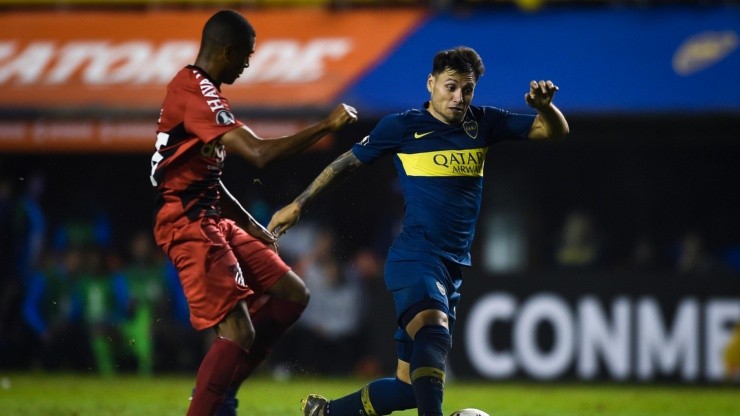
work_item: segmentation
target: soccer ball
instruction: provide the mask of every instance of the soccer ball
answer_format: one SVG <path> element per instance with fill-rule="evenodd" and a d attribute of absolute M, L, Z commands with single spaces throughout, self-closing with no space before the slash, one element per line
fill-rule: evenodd
<path fill-rule="evenodd" d="M 473 408 L 465 408 L 467 409 L 462 409 L 454 412 L 449 416 L 490 416 L 489 414 L 481 410 Z"/>

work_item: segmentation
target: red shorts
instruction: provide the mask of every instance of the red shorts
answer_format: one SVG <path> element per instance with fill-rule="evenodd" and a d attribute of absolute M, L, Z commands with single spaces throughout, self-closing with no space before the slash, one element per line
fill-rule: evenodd
<path fill-rule="evenodd" d="M 274 285 L 278 279 L 290 270 L 280 257 L 260 240 L 250 235 L 227 219 L 203 218 L 172 231 L 172 242 L 164 244 L 163 248 L 178 271 L 180 281 L 189 305 L 191 325 L 197 330 L 209 328 L 219 323 L 233 308 L 237 302 L 254 294 L 261 294 Z"/>

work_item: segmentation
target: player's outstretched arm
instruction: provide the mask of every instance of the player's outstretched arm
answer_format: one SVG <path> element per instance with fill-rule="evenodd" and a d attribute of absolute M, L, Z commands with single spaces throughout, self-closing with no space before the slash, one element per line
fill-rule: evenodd
<path fill-rule="evenodd" d="M 271 232 L 278 236 L 282 235 L 298 221 L 303 207 L 317 195 L 335 184 L 340 182 L 350 174 L 358 169 L 363 165 L 351 150 L 350 150 L 341 155 L 326 167 L 298 197 L 294 201 L 282 208 L 274 214 L 267 228 Z"/>
<path fill-rule="evenodd" d="M 532 80 L 529 85 L 530 89 L 524 96 L 527 105 L 537 110 L 538 113 L 528 135 L 529 139 L 539 140 L 544 139 L 559 139 L 563 138 L 569 134 L 569 127 L 565 118 L 558 108 L 552 102 L 554 95 L 559 89 L 551 80 L 546 81 L 540 80 L 539 82 Z"/>
<path fill-rule="evenodd" d="M 258 136 L 250 129 L 246 127 L 235 129 L 225 134 L 221 138 L 222 143 L 226 146 L 227 150 L 238 154 L 254 165 L 261 168 L 274 161 L 286 158 L 301 152 L 309 147 L 329 132 L 336 131 L 348 124 L 357 121 L 357 113 L 356 109 L 345 104 L 340 104 L 332 111 L 328 117 L 306 129 L 292 135 L 276 138 L 262 138 Z"/>

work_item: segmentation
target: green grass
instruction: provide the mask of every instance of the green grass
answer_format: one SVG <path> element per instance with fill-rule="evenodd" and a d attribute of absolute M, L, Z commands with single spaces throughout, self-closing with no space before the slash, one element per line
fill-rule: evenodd
<path fill-rule="evenodd" d="M 586 384 L 549 384 L 506 382 L 466 382 L 454 380 L 447 383 L 445 403 L 445 414 L 462 407 L 477 407 L 487 411 L 493 416 L 618 416 L 740 416 L 740 386 L 705 386 Z M 7 416 L 132 416 L 137 415 L 184 416 L 188 403 L 187 398 L 193 382 L 193 378 L 171 375 L 143 379 L 132 376 L 121 376 L 110 379 L 82 375 L 40 374 L 0 374 L 0 415 Z M 298 416 L 299 401 L 307 392 L 318 392 L 331 397 L 337 397 L 355 390 L 364 384 L 365 380 L 349 379 L 338 380 L 303 378 L 282 382 L 266 378 L 256 378 L 245 384 L 240 393 L 240 416 Z M 415 411 L 404 411 L 393 415 L 415 415 Z"/>

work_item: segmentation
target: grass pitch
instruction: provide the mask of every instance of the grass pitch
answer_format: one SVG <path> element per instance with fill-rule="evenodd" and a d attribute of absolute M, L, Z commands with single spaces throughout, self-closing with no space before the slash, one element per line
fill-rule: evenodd
<path fill-rule="evenodd" d="M 478 407 L 495 416 L 735 416 L 740 415 L 740 386 L 705 386 L 590 384 L 551 384 L 500 382 L 467 382 L 452 379 L 447 385 L 445 401 L 445 414 L 464 407 Z M 130 376 L 102 379 L 96 376 L 60 374 L 0 374 L 0 416 L 138 416 L 143 415 L 184 416 L 194 377 L 168 375 L 144 379 Z M 337 397 L 360 388 L 367 380 L 299 378 L 283 382 L 265 378 L 258 378 L 248 381 L 239 393 L 241 416 L 299 416 L 299 402 L 308 392 L 317 392 L 330 397 Z M 415 410 L 393 413 L 407 416 L 416 415 Z"/>

